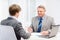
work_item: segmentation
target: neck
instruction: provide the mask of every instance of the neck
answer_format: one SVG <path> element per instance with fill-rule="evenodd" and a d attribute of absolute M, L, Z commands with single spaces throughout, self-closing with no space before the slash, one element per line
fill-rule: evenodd
<path fill-rule="evenodd" d="M 40 17 L 44 17 L 42 16 L 37 16 Z"/>
<path fill-rule="evenodd" d="M 17 18 L 19 17 L 15 15 L 16 19 Z"/>
<path fill-rule="evenodd" d="M 42 16 L 38 15 L 38 17 L 44 17 L 46 15 L 40 15 Z"/>

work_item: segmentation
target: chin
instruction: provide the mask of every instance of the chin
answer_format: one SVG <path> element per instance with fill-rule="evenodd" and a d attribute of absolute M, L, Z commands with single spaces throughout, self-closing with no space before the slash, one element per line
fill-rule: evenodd
<path fill-rule="evenodd" d="M 39 15 L 39 17 L 44 17 L 41 15 Z"/>

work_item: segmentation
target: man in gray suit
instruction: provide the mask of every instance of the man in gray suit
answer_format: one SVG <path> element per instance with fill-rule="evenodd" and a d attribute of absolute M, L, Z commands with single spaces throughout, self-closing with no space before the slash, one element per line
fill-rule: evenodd
<path fill-rule="evenodd" d="M 2 21 L 1 20 L 1 25 L 3 25 L 12 26 L 14 29 L 17 39 L 17 40 L 21 40 L 21 36 L 22 37 L 25 39 L 29 38 L 31 34 L 30 33 L 26 33 L 23 28 L 21 22 L 18 22 L 17 19 L 19 15 L 19 13 L 21 10 L 20 6 L 15 4 L 14 4 L 9 7 L 9 11 L 10 17 L 9 17 L 6 19 Z"/>
<path fill-rule="evenodd" d="M 29 26 L 28 31 L 33 32 L 38 32 L 42 34 L 43 36 L 47 36 L 50 35 L 51 31 L 52 28 L 53 30 L 52 25 L 54 25 L 54 19 L 52 17 L 48 16 L 45 14 L 46 10 L 44 6 L 40 5 L 39 7 L 38 5 L 37 12 L 38 12 L 38 16 L 32 18 L 32 22 L 30 28 Z"/>

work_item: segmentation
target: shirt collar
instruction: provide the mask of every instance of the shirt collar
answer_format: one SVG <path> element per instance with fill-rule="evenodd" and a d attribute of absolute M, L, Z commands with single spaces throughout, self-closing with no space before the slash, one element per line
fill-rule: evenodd
<path fill-rule="evenodd" d="M 14 16 L 9 16 L 11 17 L 17 20 L 19 19 Z"/>
<path fill-rule="evenodd" d="M 43 19 L 45 19 L 46 15 L 45 16 L 44 14 Z"/>
<path fill-rule="evenodd" d="M 43 19 L 47 16 L 45 15 L 41 18 Z M 38 20 L 40 18 L 38 15 Z"/>

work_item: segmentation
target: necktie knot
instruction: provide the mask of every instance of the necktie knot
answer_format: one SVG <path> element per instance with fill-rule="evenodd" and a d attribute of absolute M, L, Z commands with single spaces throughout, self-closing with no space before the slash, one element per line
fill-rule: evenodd
<path fill-rule="evenodd" d="M 39 26 L 41 22 L 42 24 L 42 18 L 43 17 L 39 18 Z"/>
<path fill-rule="evenodd" d="M 42 20 L 42 17 L 40 17 L 40 20 Z"/>

